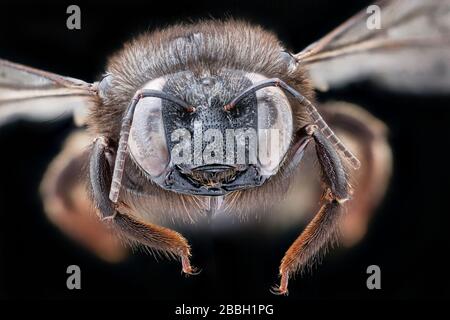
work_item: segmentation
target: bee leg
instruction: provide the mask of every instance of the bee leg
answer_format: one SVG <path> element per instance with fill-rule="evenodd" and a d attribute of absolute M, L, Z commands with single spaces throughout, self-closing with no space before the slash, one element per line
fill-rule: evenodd
<path fill-rule="evenodd" d="M 109 198 L 109 189 L 112 181 L 110 166 L 108 161 L 107 154 L 113 152 L 109 149 L 107 141 L 103 138 L 98 138 L 94 143 L 91 155 L 89 172 L 93 201 L 97 208 L 98 213 L 101 219 L 107 222 L 118 235 L 125 241 L 131 244 L 143 244 L 153 250 L 158 250 L 170 256 L 181 258 L 182 266 L 182 271 L 186 274 L 195 274 L 196 270 L 190 264 L 190 247 L 186 239 L 179 233 L 170 229 L 140 221 L 136 218 L 128 214 L 120 212 L 116 209 L 115 205 Z"/>
<path fill-rule="evenodd" d="M 317 155 L 322 171 L 322 179 L 325 189 L 320 210 L 297 239 L 294 242 L 286 252 L 281 262 L 280 269 L 280 274 L 281 278 L 279 287 L 273 288 L 272 292 L 276 294 L 288 294 L 288 279 L 298 271 L 303 269 L 312 263 L 314 259 L 321 250 L 325 248 L 327 244 L 335 238 L 344 204 L 349 198 L 349 187 L 346 173 L 340 159 L 331 142 L 324 137 L 320 130 L 315 130 L 312 134 L 315 145 Z"/>

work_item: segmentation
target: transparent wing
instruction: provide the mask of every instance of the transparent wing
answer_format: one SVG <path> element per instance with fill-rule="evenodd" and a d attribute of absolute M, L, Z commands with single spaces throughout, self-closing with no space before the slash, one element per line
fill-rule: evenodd
<path fill-rule="evenodd" d="M 94 85 L 79 80 L 50 73 L 0 59 L 0 126 L 18 119 L 24 119 L 36 121 L 48 120 L 75 115 L 76 124 L 83 124 L 83 120 L 86 109 L 93 103 L 96 92 Z"/>
<path fill-rule="evenodd" d="M 372 81 L 378 85 L 392 90 L 419 93 L 450 93 L 450 0 L 398 0 L 396 1 L 383 1 L 376 4 L 380 9 L 381 29 L 374 28 L 373 19 L 377 19 L 377 8 L 365 9 L 333 31 L 295 56 L 300 62 L 308 68 L 314 84 L 318 89 L 325 90 L 343 86 L 353 82 L 364 80 Z"/>

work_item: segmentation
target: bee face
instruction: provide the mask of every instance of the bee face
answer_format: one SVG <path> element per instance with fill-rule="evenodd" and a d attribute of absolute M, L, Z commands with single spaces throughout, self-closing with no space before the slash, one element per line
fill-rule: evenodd
<path fill-rule="evenodd" d="M 163 188 L 177 192 L 198 195 L 223 195 L 232 191 L 260 186 L 270 177 L 276 173 L 289 147 L 292 136 L 293 126 L 292 114 L 289 102 L 283 92 L 276 88 L 267 88 L 246 97 L 229 111 L 224 107 L 240 92 L 265 77 L 260 75 L 230 70 L 223 70 L 216 73 L 206 72 L 198 75 L 189 70 L 149 81 L 142 89 L 160 91 L 177 97 L 192 107 L 192 113 L 178 107 L 174 102 L 153 97 L 143 98 L 137 103 L 129 138 L 130 153 L 136 164 L 155 182 Z"/>

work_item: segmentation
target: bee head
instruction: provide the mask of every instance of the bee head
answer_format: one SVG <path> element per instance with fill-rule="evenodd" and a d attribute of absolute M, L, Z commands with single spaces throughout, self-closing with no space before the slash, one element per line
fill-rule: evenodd
<path fill-rule="evenodd" d="M 282 163 L 291 142 L 293 129 L 293 118 L 291 108 L 287 97 L 279 88 L 270 87 L 248 94 L 230 108 L 230 102 L 244 90 L 259 81 L 267 79 L 262 75 L 230 70 L 223 70 L 217 73 L 199 74 L 186 71 L 152 80 L 144 85 L 140 92 L 161 92 L 152 96 L 141 96 L 136 104 L 128 141 L 130 157 L 153 181 L 163 188 L 181 193 L 201 195 L 223 195 L 232 191 L 259 186 L 276 173 Z"/>

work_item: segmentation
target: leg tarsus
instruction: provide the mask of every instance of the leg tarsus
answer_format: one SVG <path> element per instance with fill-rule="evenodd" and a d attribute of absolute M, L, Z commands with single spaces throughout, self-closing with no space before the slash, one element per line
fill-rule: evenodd
<path fill-rule="evenodd" d="M 281 274 L 280 285 L 278 286 L 273 286 L 270 290 L 271 293 L 275 295 L 283 295 L 287 296 L 289 294 L 288 287 L 289 276 L 287 273 L 281 272 L 279 273 Z"/>
<path fill-rule="evenodd" d="M 197 275 L 201 273 L 201 269 L 191 266 L 190 261 L 190 257 L 186 255 L 182 255 L 181 257 L 182 267 L 182 273 L 183 273 L 188 276 L 195 275 Z"/>

